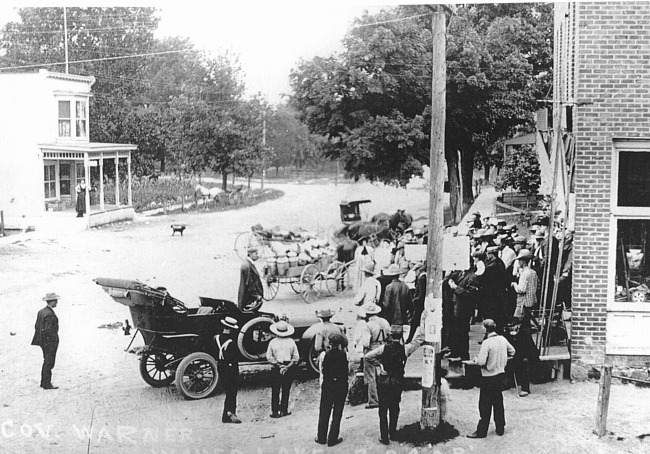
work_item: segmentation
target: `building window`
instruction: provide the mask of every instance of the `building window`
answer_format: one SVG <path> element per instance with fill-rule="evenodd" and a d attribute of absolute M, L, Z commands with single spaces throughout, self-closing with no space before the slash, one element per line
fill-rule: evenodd
<path fill-rule="evenodd" d="M 70 196 L 71 192 L 71 164 L 62 162 L 59 165 L 59 194 L 62 196 Z"/>
<path fill-rule="evenodd" d="M 71 105 L 70 101 L 58 101 L 58 118 L 59 116 L 58 125 L 59 137 L 71 137 Z"/>
<path fill-rule="evenodd" d="M 75 101 L 76 125 L 76 137 L 87 137 L 87 127 L 86 104 L 84 101 Z"/>
<path fill-rule="evenodd" d="M 617 224 L 616 275 L 616 292 L 615 297 L 616 301 L 648 304 L 650 307 L 650 269 L 648 261 L 648 241 L 650 229 L 650 219 L 641 220 L 633 219 L 618 219 Z"/>
<path fill-rule="evenodd" d="M 48 165 L 46 164 L 44 167 L 44 193 L 45 199 L 49 199 L 56 198 L 56 179 L 55 166 L 54 164 Z"/>
<path fill-rule="evenodd" d="M 630 139 L 628 140 L 614 140 L 615 152 L 613 157 L 612 204 L 611 242 L 616 241 L 611 246 L 612 265 L 615 270 L 612 277 L 615 285 L 614 298 L 614 306 L 627 310 L 650 310 L 650 236 L 650 140 Z"/>
<path fill-rule="evenodd" d="M 60 100 L 58 103 L 58 137 L 67 137 L 86 138 L 88 134 L 88 122 L 87 101 L 78 101 Z"/>

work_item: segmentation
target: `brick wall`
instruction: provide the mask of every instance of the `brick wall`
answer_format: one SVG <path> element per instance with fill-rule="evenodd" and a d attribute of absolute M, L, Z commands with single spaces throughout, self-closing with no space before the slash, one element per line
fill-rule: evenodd
<path fill-rule="evenodd" d="M 573 292 L 574 312 L 572 353 L 576 361 L 599 364 L 604 363 L 608 278 L 608 260 L 611 166 L 613 151 L 612 138 L 627 138 L 650 137 L 650 1 L 631 2 L 577 2 L 576 67 L 576 101 L 580 104 L 574 111 L 574 132 L 576 143 L 576 177 L 575 181 L 576 209 Z"/>

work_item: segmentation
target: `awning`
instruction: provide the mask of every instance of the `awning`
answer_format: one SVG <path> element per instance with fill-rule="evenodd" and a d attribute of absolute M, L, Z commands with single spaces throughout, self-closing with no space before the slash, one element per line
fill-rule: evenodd
<path fill-rule="evenodd" d="M 91 142 L 84 143 L 47 143 L 38 145 L 43 154 L 43 159 L 84 160 L 84 154 L 88 153 L 88 159 L 95 160 L 93 159 L 120 157 L 125 158 L 129 157 L 130 152 L 137 149 L 137 145 Z"/>

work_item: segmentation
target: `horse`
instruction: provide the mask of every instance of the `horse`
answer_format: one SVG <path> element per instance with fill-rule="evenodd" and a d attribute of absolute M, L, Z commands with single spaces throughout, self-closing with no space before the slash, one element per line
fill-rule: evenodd
<path fill-rule="evenodd" d="M 198 206 L 198 200 L 200 197 L 203 201 L 203 208 L 207 210 L 207 205 L 210 200 L 214 200 L 217 204 L 217 198 L 224 192 L 222 189 L 215 187 L 209 189 L 199 184 L 195 186 L 194 199 Z"/>

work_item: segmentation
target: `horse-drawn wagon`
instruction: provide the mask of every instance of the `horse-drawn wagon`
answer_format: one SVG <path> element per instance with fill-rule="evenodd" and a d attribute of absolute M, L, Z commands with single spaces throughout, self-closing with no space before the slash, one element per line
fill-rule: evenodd
<path fill-rule="evenodd" d="M 335 296 L 350 288 L 349 270 L 353 263 L 337 260 L 337 251 L 325 241 L 317 239 L 308 234 L 302 236 L 286 231 L 269 231 L 254 225 L 250 232 L 241 233 L 235 240 L 235 250 L 242 260 L 246 259 L 246 252 L 251 246 L 260 249 L 261 262 L 258 267 L 264 288 L 264 300 L 273 300 L 278 293 L 280 284 L 289 284 L 294 292 L 300 294 L 305 303 L 312 303 L 325 294 Z"/>
<path fill-rule="evenodd" d="M 94 280 L 117 302 L 129 307 L 134 326 L 137 330 L 131 343 L 139 331 L 144 341 L 144 346 L 140 351 L 140 373 L 145 382 L 154 387 L 168 386 L 175 381 L 178 392 L 187 399 L 199 399 L 212 395 L 217 385 L 218 377 L 214 336 L 221 333 L 223 329 L 221 321 L 227 316 L 235 318 L 240 326 L 237 342 L 242 364 L 265 364 L 268 344 L 273 337 L 269 327 L 280 318 L 274 314 L 260 311 L 241 311 L 232 301 L 200 297 L 201 308 L 189 308 L 181 301 L 173 297 L 163 288 L 154 288 L 138 281 L 108 278 L 98 278 Z M 292 337 L 296 341 L 302 362 L 313 372 L 318 372 L 317 359 L 314 343 L 319 321 L 316 316 L 293 317 L 289 321 L 296 328 Z"/>

